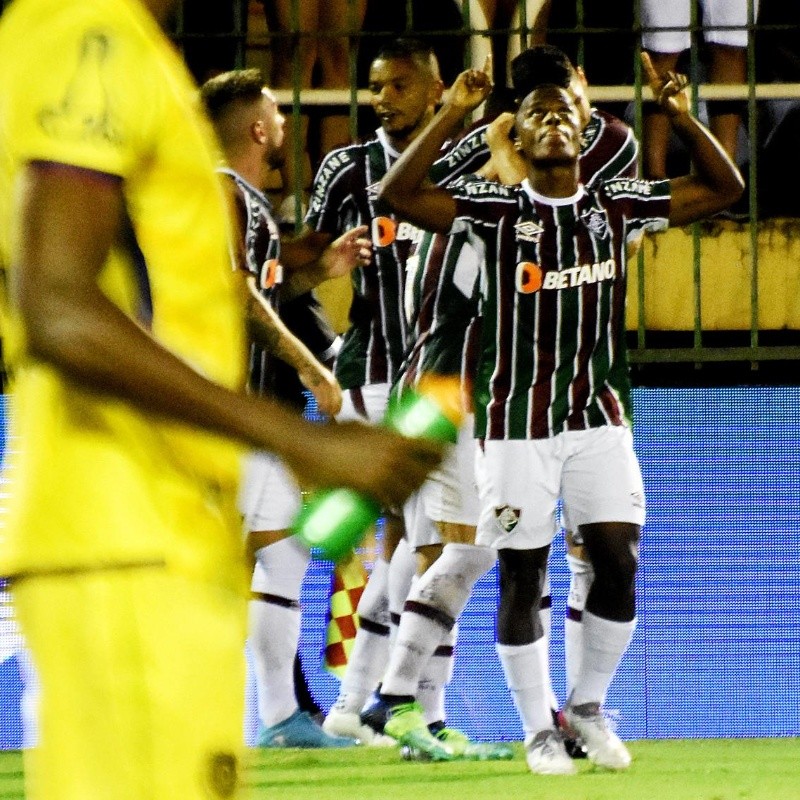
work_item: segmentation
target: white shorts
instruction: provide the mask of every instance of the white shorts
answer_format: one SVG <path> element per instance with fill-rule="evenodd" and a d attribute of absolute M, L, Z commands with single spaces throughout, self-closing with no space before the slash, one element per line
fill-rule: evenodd
<path fill-rule="evenodd" d="M 358 421 L 376 424 L 381 422 L 385 413 L 392 384 L 386 383 L 380 384 L 371 384 L 343 391 L 343 399 L 341 411 L 336 415 L 336 421 Z"/>
<path fill-rule="evenodd" d="M 678 53 L 688 49 L 691 45 L 689 28 L 691 23 L 690 0 L 642 0 L 641 8 L 642 24 L 643 28 L 683 28 L 684 30 L 649 31 L 642 34 L 642 45 L 644 49 L 664 53 Z M 748 0 L 701 0 L 702 14 L 703 36 L 706 42 L 736 47 L 747 47 L 748 41 Z M 738 30 L 715 30 L 715 26 L 738 26 Z M 754 0 L 754 19 L 758 13 L 758 0 Z"/>
<path fill-rule="evenodd" d="M 403 520 L 408 543 L 412 551 L 424 546 L 442 544 L 441 534 L 433 519 L 425 513 L 420 489 L 409 497 L 403 505 Z"/>
<path fill-rule="evenodd" d="M 246 531 L 277 531 L 288 529 L 300 508 L 302 499 L 300 489 L 291 473 L 275 455 L 264 452 L 257 452 L 249 455 L 244 462 L 244 473 L 239 500 L 239 510 L 243 514 Z"/>
<path fill-rule="evenodd" d="M 474 415 L 468 414 L 459 430 L 458 440 L 449 450 L 439 467 L 431 473 L 418 492 L 407 501 L 404 513 L 407 534 L 412 549 L 425 545 L 442 543 L 441 535 L 434 522 L 448 522 L 473 526 L 477 525 L 480 506 L 475 479 L 475 460 Z"/>
<path fill-rule="evenodd" d="M 568 431 L 547 439 L 534 440 L 486 441 L 476 455 L 476 474 L 481 503 L 476 543 L 501 549 L 536 549 L 550 544 L 556 532 L 556 508 L 560 496 L 569 512 L 569 524 L 574 532 L 582 525 L 603 522 L 625 522 L 643 526 L 645 517 L 644 489 L 630 430 L 624 427 L 605 426 L 583 431 Z"/>
<path fill-rule="evenodd" d="M 474 415 L 468 414 L 459 430 L 458 439 L 438 468 L 429 477 L 420 490 L 425 514 L 432 520 L 476 526 L 478 518 L 480 506 L 475 477 L 475 462 Z"/>

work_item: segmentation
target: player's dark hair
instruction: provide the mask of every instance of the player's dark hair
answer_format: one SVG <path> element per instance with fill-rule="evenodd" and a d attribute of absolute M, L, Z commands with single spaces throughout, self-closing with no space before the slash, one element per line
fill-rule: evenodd
<path fill-rule="evenodd" d="M 248 69 L 225 72 L 210 79 L 200 88 L 200 97 L 208 115 L 214 122 L 218 121 L 228 108 L 236 102 L 255 102 L 261 98 L 265 83 L 263 76 L 258 69 Z"/>
<path fill-rule="evenodd" d="M 559 48 L 548 44 L 544 44 L 527 49 L 514 58 L 511 63 L 511 76 L 513 88 L 517 99 L 523 99 L 535 89 L 544 84 L 551 84 L 567 89 L 575 73 L 573 65 L 567 55 Z"/>
<path fill-rule="evenodd" d="M 437 57 L 432 47 L 423 40 L 409 37 L 401 37 L 383 44 L 373 60 L 384 59 L 405 59 L 413 61 L 419 65 L 429 69 L 434 77 L 439 78 L 439 69 Z"/>

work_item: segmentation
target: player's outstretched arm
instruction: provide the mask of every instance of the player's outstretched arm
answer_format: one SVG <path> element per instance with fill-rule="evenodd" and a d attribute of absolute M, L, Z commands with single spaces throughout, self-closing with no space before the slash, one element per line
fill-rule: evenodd
<path fill-rule="evenodd" d="M 448 232 L 452 226 L 456 212 L 455 202 L 450 194 L 444 190 L 425 184 L 429 171 L 445 141 L 462 126 L 465 116 L 485 99 L 491 89 L 491 61 L 489 57 L 483 70 L 466 70 L 459 75 L 447 95 L 446 101 L 422 133 L 413 141 L 381 181 L 379 199 L 388 205 L 401 217 L 427 230 L 438 232 Z"/>
<path fill-rule="evenodd" d="M 291 299 L 307 292 L 326 281 L 347 275 L 356 268 L 369 266 L 372 259 L 372 241 L 365 237 L 369 229 L 365 224 L 348 230 L 333 241 L 322 234 L 303 233 L 297 240 L 298 248 L 292 251 L 294 242 L 282 243 L 282 262 L 287 267 L 288 275 L 282 288 L 282 296 L 286 299 Z M 302 250 L 313 259 L 303 264 L 292 263 L 292 259 Z"/>
<path fill-rule="evenodd" d="M 164 348 L 104 296 L 97 283 L 109 250 L 118 237 L 123 207 L 121 183 L 68 167 L 30 165 L 25 171 L 15 196 L 17 224 L 11 274 L 11 299 L 24 324 L 27 343 L 26 358 L 43 362 L 67 376 L 71 381 L 94 392 L 121 399 L 149 413 L 234 438 L 256 448 L 276 452 L 308 483 L 320 485 L 344 485 L 368 493 L 387 505 L 400 503 L 424 478 L 442 454 L 438 445 L 404 439 L 387 431 L 359 426 L 323 426 L 311 424 L 277 402 L 232 391 L 206 379 Z"/>
<path fill-rule="evenodd" d="M 645 76 L 653 92 L 656 101 L 666 113 L 675 132 L 686 146 L 690 154 L 694 168 L 693 174 L 670 180 L 671 196 L 670 225 L 683 225 L 712 215 L 729 207 L 740 197 L 744 189 L 744 181 L 738 169 L 717 140 L 689 111 L 689 101 L 685 90 L 688 83 L 686 76 L 671 72 L 664 76 L 658 76 L 647 53 L 642 53 L 642 62 Z"/>

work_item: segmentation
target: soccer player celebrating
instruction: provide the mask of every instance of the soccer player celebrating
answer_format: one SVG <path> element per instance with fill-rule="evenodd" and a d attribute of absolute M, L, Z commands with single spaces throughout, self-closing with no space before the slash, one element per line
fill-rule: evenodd
<path fill-rule="evenodd" d="M 443 189 L 424 183 L 441 145 L 488 94 L 492 84 L 486 71 L 468 70 L 457 79 L 443 107 L 382 181 L 380 195 L 400 216 L 424 228 L 444 233 L 465 230 L 481 254 L 480 307 L 483 323 L 474 397 L 478 446 L 476 473 L 481 504 L 476 543 L 499 549 L 501 593 L 498 624 L 498 653 L 524 727 L 528 765 L 534 773 L 571 774 L 576 770 L 551 722 L 546 644 L 538 613 L 557 500 L 562 497 L 596 573 L 584 612 L 582 666 L 564 712 L 569 723 L 583 738 L 590 759 L 598 765 L 622 770 L 631 763 L 627 749 L 606 724 L 600 707 L 635 626 L 634 584 L 639 538 L 644 518 L 644 495 L 640 471 L 632 446 L 624 318 L 627 240 L 643 231 L 688 223 L 728 207 L 743 191 L 741 175 L 713 137 L 689 112 L 683 75 L 659 77 L 644 56 L 645 71 L 656 98 L 694 158 L 695 174 L 670 181 L 607 180 L 590 192 L 580 184 L 581 119 L 573 97 L 558 85 L 542 85 L 525 98 L 516 115 L 516 146 L 526 163 L 527 176 L 518 188 L 464 178 Z"/>
<path fill-rule="evenodd" d="M 335 373 L 344 391 L 343 408 L 337 419 L 362 419 L 376 424 L 383 418 L 391 386 L 404 355 L 407 329 L 402 303 L 405 281 L 406 258 L 419 230 L 398 218 L 377 203 L 377 186 L 387 170 L 431 120 L 444 90 L 436 59 L 430 47 L 415 40 L 401 39 L 385 46 L 371 63 L 368 85 L 372 106 L 381 124 L 373 139 L 332 151 L 323 161 L 314 180 L 305 234 L 306 239 L 326 243 L 353 225 L 368 224 L 372 230 L 373 263 L 352 273 L 353 300 L 350 310 L 350 324 L 335 363 Z M 367 743 L 375 739 L 370 729 L 360 723 L 359 712 L 381 678 L 388 658 L 391 609 L 400 614 L 416 566 L 403 538 L 403 524 L 399 515 L 388 513 L 384 530 L 383 554 L 376 561 L 358 607 L 360 626 L 337 700 L 325 720 L 324 729 L 332 734 L 358 737 Z M 439 179 L 449 175 L 445 164 Z"/>
<path fill-rule="evenodd" d="M 284 120 L 258 69 L 230 71 L 212 78 L 201 87 L 201 97 L 222 145 L 225 165 L 218 170 L 234 190 L 239 227 L 238 236 L 239 268 L 248 285 L 249 357 L 249 387 L 256 394 L 275 394 L 275 357 L 294 368 L 304 386 L 312 392 L 322 413 L 335 414 L 341 406 L 341 391 L 333 375 L 315 357 L 304 342 L 293 335 L 280 317 L 284 289 L 292 290 L 292 245 L 283 246 L 270 203 L 261 190 L 268 170 L 278 160 L 284 135 Z M 256 562 L 251 589 L 249 639 L 256 679 L 260 727 L 257 743 L 261 746 L 288 747 L 341 747 L 355 744 L 355 740 L 327 735 L 308 713 L 299 709 L 294 688 L 294 662 L 300 634 L 300 589 L 311 556 L 307 548 L 289 534 L 289 525 L 301 506 L 301 492 L 296 480 L 275 455 L 260 451 L 247 458 L 240 504 L 247 529 L 247 551 Z M 366 228 L 350 230 L 319 254 L 322 260 L 346 270 L 370 259 L 369 243 L 358 237 Z M 306 292 L 293 300 L 307 307 L 313 296 Z"/>
<path fill-rule="evenodd" d="M 496 561 L 493 549 L 474 547 L 478 508 L 477 492 L 474 483 L 474 417 L 468 413 L 456 447 L 422 487 L 408 535 L 415 546 L 426 576 L 414 586 L 399 625 L 397 641 L 383 683 L 383 692 L 406 695 L 419 683 L 416 696 L 428 721 L 443 719 L 443 685 L 452 669 L 454 622 L 468 598 L 473 584 Z M 465 230 L 447 235 L 424 232 L 408 263 L 405 307 L 409 326 L 409 351 L 398 377 L 399 387 L 414 387 L 421 376 L 431 373 L 462 378 L 464 396 L 470 395 L 475 370 L 479 260 Z M 615 175 L 635 177 L 637 148 L 631 129 L 620 120 L 591 107 L 586 96 L 586 79 L 561 50 L 548 44 L 524 50 L 511 64 L 515 93 L 521 100 L 536 86 L 551 82 L 567 90 L 575 101 L 582 124 L 580 178 L 588 189 Z M 479 122 L 445 156 L 462 170 L 492 156 L 480 169 L 480 173 L 510 184 L 519 184 L 526 175 L 525 163 L 508 138 L 514 115 L 502 114 L 493 123 Z M 580 618 L 592 573 L 579 544 L 570 534 L 568 559 L 571 576 L 567 629 L 568 691 L 573 684 L 580 662 Z M 453 559 L 459 563 L 463 581 L 457 602 L 452 602 L 437 615 L 423 613 L 433 603 L 431 589 L 450 570 Z M 542 598 L 541 615 L 546 637 L 550 627 L 550 600 L 548 592 Z M 415 734 L 417 751 L 436 747 L 427 737 Z M 583 756 L 584 751 L 576 742 L 567 742 L 572 753 Z M 380 721 L 375 708 L 365 719 Z M 428 602 L 420 606 L 416 601 L 425 593 Z M 412 724 L 407 710 L 404 726 Z M 431 640 L 429 647 L 421 647 L 419 642 Z M 444 561 L 435 560 L 444 552 Z"/>

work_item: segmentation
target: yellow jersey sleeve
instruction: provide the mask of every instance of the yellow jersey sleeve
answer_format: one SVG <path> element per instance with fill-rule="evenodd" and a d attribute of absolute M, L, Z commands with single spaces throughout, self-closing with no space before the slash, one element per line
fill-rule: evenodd
<path fill-rule="evenodd" d="M 8 138 L 19 150 L 11 155 L 17 163 L 42 160 L 64 163 L 126 178 L 146 158 L 158 116 L 163 76 L 142 74 L 154 61 L 141 57 L 141 39 L 130 35 L 130 25 L 123 34 L 107 21 L 97 20 L 91 12 L 92 3 L 86 3 L 87 13 L 75 12 L 75 7 L 34 29 L 15 60 L 19 80 L 6 82 L 15 91 L 7 108 L 12 112 L 6 121 Z"/>

